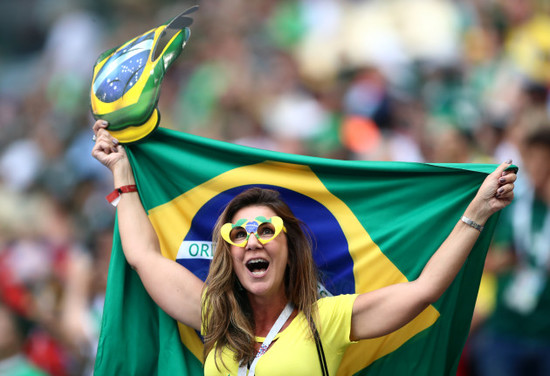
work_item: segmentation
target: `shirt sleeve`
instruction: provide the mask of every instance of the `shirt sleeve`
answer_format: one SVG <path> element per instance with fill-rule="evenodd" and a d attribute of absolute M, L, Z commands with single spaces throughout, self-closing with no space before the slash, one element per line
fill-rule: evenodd
<path fill-rule="evenodd" d="M 318 328 L 324 348 L 327 347 L 332 351 L 343 353 L 350 344 L 356 342 L 350 340 L 352 311 L 354 302 L 358 295 L 356 294 L 347 294 L 338 296 L 322 298 L 318 302 L 319 319 Z"/>

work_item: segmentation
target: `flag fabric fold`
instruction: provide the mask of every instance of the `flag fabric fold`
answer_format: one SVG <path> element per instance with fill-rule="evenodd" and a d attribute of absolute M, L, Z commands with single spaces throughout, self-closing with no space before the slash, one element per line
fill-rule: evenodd
<path fill-rule="evenodd" d="M 145 141 L 127 146 L 141 200 L 158 235 L 164 256 L 176 260 L 204 280 L 212 254 L 212 228 L 223 208 L 235 195 L 252 186 L 259 186 L 278 190 L 296 216 L 306 223 L 314 238 L 314 257 L 321 274 L 320 294 L 362 293 L 387 285 L 415 279 L 431 256 L 454 227 L 488 173 L 495 169 L 496 165 L 344 161 L 271 152 L 203 138 L 160 128 Z M 136 273 L 126 264 L 116 227 L 100 338 L 95 368 L 95 375 L 202 375 L 202 344 L 198 333 L 172 320 L 150 299 Z M 485 257 L 497 218 L 493 216 L 487 224 L 462 270 L 444 295 L 409 324 L 388 336 L 359 342 L 348 349 L 338 375 L 377 375 L 400 374 L 429 375 L 454 375 L 467 337 Z"/>

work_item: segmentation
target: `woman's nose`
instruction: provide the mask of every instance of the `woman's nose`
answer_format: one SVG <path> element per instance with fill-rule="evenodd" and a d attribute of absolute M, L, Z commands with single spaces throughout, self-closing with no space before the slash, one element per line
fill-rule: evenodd
<path fill-rule="evenodd" d="M 251 250 L 262 247 L 262 243 L 258 240 L 254 233 L 251 233 L 248 239 L 246 246 L 245 245 L 246 250 Z"/>

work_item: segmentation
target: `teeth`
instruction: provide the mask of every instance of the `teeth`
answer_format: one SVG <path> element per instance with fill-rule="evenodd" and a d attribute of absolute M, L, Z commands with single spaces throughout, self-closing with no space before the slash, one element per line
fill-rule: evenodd
<path fill-rule="evenodd" d="M 246 265 L 249 270 L 255 274 L 262 273 L 266 271 L 266 270 L 269 266 L 269 262 L 264 259 L 259 258 L 255 259 L 252 259 L 247 262 Z"/>
<path fill-rule="evenodd" d="M 268 262 L 262 259 L 252 259 L 254 260 L 250 260 L 246 263 L 249 264 L 255 264 L 264 262 Z"/>

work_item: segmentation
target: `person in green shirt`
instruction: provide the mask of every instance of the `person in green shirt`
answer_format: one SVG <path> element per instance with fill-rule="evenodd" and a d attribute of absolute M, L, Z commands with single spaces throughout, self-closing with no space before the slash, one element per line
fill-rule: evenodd
<path fill-rule="evenodd" d="M 16 314 L 12 311 L 0 301 L 0 376 L 47 376 L 47 374 L 31 364 L 22 351 L 23 337 L 23 332 L 22 327 L 17 318 Z"/>
<path fill-rule="evenodd" d="M 502 376 L 523 375 L 550 375 L 550 125 L 531 132 L 526 138 L 522 152 L 524 182 L 519 182 L 514 203 L 503 211 L 488 258 L 487 268 L 497 275 L 497 287 L 495 308 L 484 327 L 475 340 L 476 363 L 480 375 Z"/>

